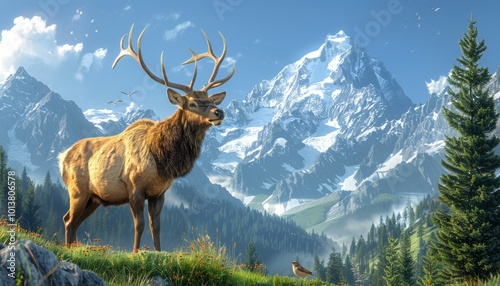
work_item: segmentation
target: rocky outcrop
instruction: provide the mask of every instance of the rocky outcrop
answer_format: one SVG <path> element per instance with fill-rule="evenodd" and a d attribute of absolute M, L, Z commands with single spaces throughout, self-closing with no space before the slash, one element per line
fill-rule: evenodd
<path fill-rule="evenodd" d="M 87 270 L 82 270 L 75 264 L 63 261 L 59 261 L 53 253 L 29 240 L 23 240 L 13 244 L 5 245 L 0 242 L 0 284 L 5 286 L 16 285 L 21 281 L 21 285 L 76 285 L 80 286 L 89 285 L 106 285 L 104 281 L 95 273 Z"/>

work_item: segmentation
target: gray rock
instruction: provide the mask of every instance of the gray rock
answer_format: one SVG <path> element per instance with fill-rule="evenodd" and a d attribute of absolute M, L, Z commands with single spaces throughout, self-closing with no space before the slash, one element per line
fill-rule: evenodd
<path fill-rule="evenodd" d="M 5 245 L 0 242 L 0 276 L 2 279 L 0 284 L 5 286 L 16 285 L 16 276 L 22 275 L 23 285 L 76 285 L 80 286 L 87 285 L 106 285 L 102 279 L 93 272 L 86 270 L 82 270 L 75 264 L 69 262 L 59 261 L 53 253 L 29 240 L 23 240 L 10 245 Z"/>

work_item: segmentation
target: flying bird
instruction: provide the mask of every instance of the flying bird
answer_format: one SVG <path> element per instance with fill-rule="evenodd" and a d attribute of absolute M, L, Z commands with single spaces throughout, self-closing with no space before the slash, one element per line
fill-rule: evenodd
<path fill-rule="evenodd" d="M 114 100 L 110 101 L 109 100 L 108 104 L 112 104 L 116 105 L 123 102 L 122 100 L 112 101 Z"/>
<path fill-rule="evenodd" d="M 128 93 L 123 91 L 120 93 L 127 95 L 129 97 L 130 97 L 134 94 L 138 92 L 139 91 L 135 91 Z"/>
<path fill-rule="evenodd" d="M 292 260 L 292 267 L 293 273 L 297 276 L 302 278 L 306 278 L 308 276 L 313 276 L 314 274 L 310 271 L 303 267 L 302 267 L 298 261 L 294 260 L 293 262 Z"/>
<path fill-rule="evenodd" d="M 431 10 L 434 12 L 438 12 L 440 9 L 440 7 L 435 8 L 431 7 Z"/>

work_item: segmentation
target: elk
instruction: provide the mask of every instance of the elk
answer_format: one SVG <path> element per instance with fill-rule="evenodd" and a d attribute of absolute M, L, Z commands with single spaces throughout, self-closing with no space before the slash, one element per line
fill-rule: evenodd
<path fill-rule="evenodd" d="M 186 175 L 192 168 L 199 155 L 205 134 L 209 127 L 221 124 L 224 118 L 224 111 L 216 107 L 225 99 L 226 91 L 208 96 L 208 90 L 222 85 L 232 77 L 235 71 L 234 66 L 228 76 L 216 81 L 217 73 L 225 57 L 227 47 L 225 39 L 221 33 L 223 52 L 218 58 L 214 53 L 208 36 L 203 32 L 208 48 L 207 52 L 198 54 L 189 49 L 192 55 L 184 64 L 194 63 L 193 76 L 189 85 L 178 84 L 168 80 L 164 65 L 163 51 L 160 60 L 163 78 L 157 77 L 146 65 L 141 54 L 141 41 L 146 28 L 142 31 L 137 42 L 137 53 L 132 46 L 132 34 L 134 26 L 132 24 L 128 37 L 128 48 L 124 48 L 125 33 L 120 42 L 120 52 L 113 63 L 112 68 L 125 56 L 130 56 L 135 59 L 149 77 L 155 81 L 167 87 L 167 95 L 170 102 L 178 107 L 177 111 L 171 116 L 159 122 L 143 119 L 136 121 L 119 134 L 115 136 L 87 138 L 81 140 L 59 155 L 59 166 L 62 178 L 68 190 L 70 207 L 63 219 L 65 230 L 65 243 L 69 246 L 76 241 L 76 232 L 81 223 L 91 215 L 99 206 L 129 204 L 133 218 L 135 232 L 133 249 L 134 253 L 138 251 L 144 227 L 144 208 L 146 199 L 154 250 L 160 251 L 160 216 L 164 201 L 164 194 L 176 178 Z M 192 89 L 197 75 L 197 61 L 207 57 L 214 61 L 214 68 L 207 84 L 200 90 Z M 186 95 L 180 94 L 172 89 L 182 90 Z"/>

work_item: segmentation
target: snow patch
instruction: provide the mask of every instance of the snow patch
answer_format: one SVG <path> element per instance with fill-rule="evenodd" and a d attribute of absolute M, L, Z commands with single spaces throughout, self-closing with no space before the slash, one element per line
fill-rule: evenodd
<path fill-rule="evenodd" d="M 378 169 L 377 172 L 383 172 L 381 173 L 387 172 L 392 169 L 403 161 L 402 150 L 400 150 L 400 151 L 393 155 L 389 157 L 389 159 L 385 161 L 381 167 L 381 168 Z"/>
<path fill-rule="evenodd" d="M 496 100 L 496 99 L 500 98 L 500 91 L 498 92 L 494 95 L 494 99 Z"/>
<path fill-rule="evenodd" d="M 279 216 L 284 214 L 287 211 L 291 209 L 301 205 L 308 202 L 313 201 L 310 199 L 297 199 L 295 198 L 285 202 L 276 204 L 271 203 L 268 201 L 274 197 L 272 196 L 268 198 L 262 203 L 263 207 L 266 211 L 266 212 L 275 214 Z"/>
<path fill-rule="evenodd" d="M 8 137 L 10 142 L 8 152 L 8 158 L 14 160 L 18 162 L 23 166 L 27 168 L 27 170 L 33 171 L 38 167 L 34 165 L 31 160 L 31 155 L 28 149 L 26 144 L 16 138 L 14 132 L 14 128 L 8 131 Z"/>
<path fill-rule="evenodd" d="M 270 108 L 261 108 L 252 115 L 253 119 L 249 123 L 244 129 L 243 134 L 236 139 L 228 142 L 218 148 L 222 152 L 216 160 L 214 160 L 213 165 L 226 170 L 233 171 L 236 166 L 244 157 L 248 155 L 247 153 L 254 142 L 258 140 L 258 135 L 266 125 L 270 122 L 274 115 L 274 109 Z"/>
<path fill-rule="evenodd" d="M 340 131 L 340 127 L 336 118 L 333 120 L 325 120 L 319 124 L 317 131 L 309 137 L 302 141 L 306 145 L 321 153 L 325 152 L 332 146 L 335 141 L 336 137 Z"/>
<path fill-rule="evenodd" d="M 248 196 L 244 198 L 243 203 L 246 207 L 255 197 L 256 196 L 254 196 Z"/>
<path fill-rule="evenodd" d="M 439 140 L 432 143 L 425 144 L 426 148 L 425 149 L 428 154 L 435 154 L 439 153 L 444 149 L 445 145 L 445 141 L 443 140 Z"/>
<path fill-rule="evenodd" d="M 359 167 L 358 165 L 354 166 L 345 166 L 345 175 L 340 178 L 339 179 L 340 183 L 338 184 L 341 190 L 348 191 L 353 191 L 357 188 L 358 184 L 356 178 L 355 180 L 354 176 Z"/>

